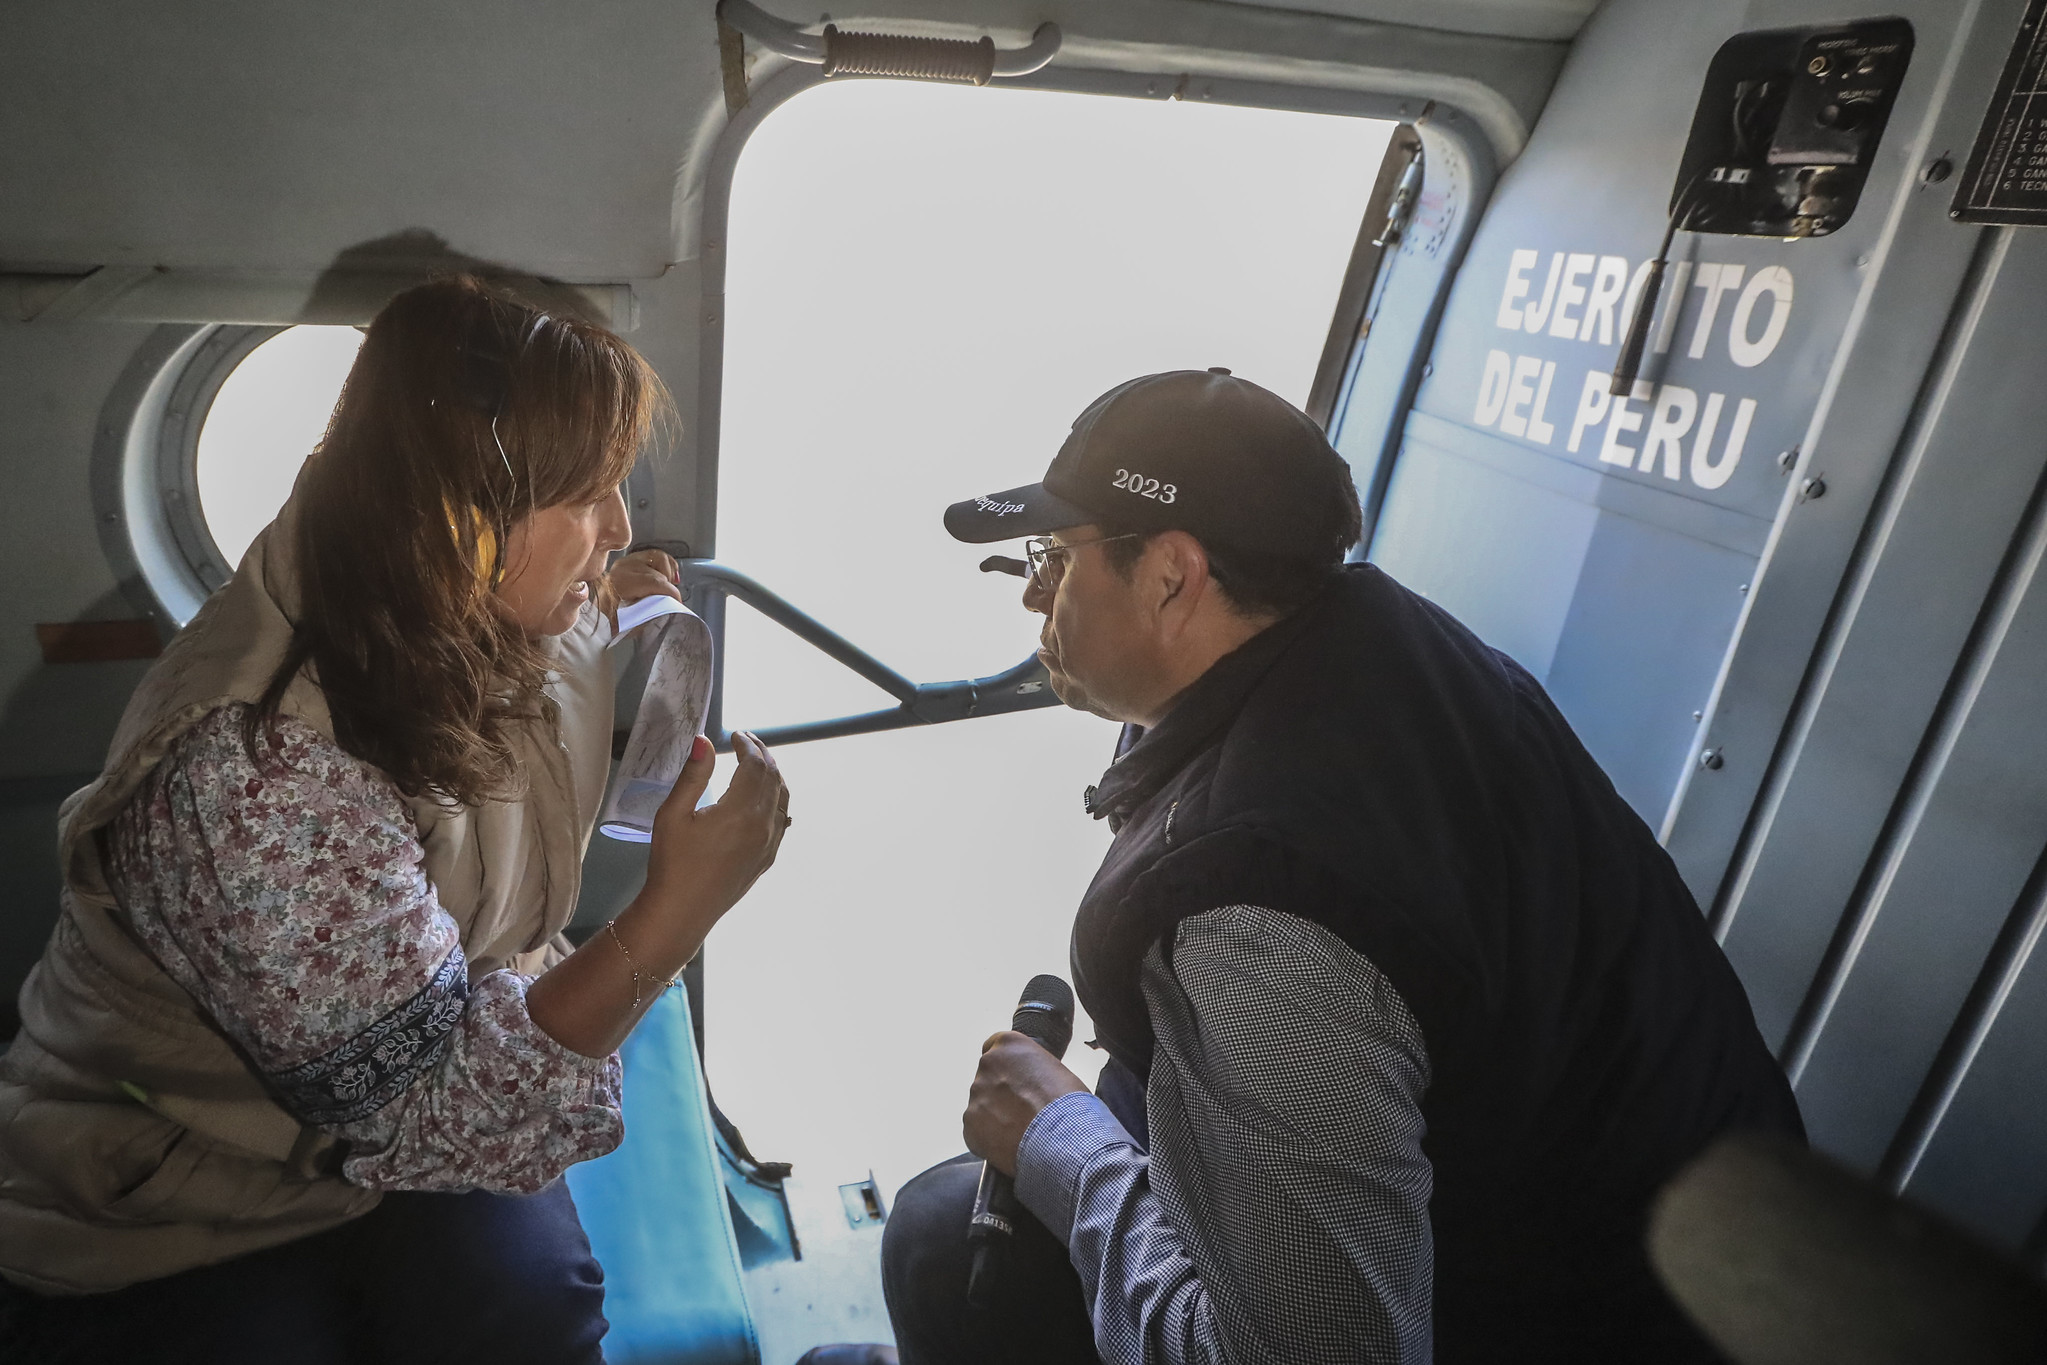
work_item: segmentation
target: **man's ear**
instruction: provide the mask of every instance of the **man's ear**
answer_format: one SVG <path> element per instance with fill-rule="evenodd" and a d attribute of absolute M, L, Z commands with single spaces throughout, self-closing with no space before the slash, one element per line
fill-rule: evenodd
<path fill-rule="evenodd" d="M 1158 594 L 1157 600 L 1162 624 L 1169 634 L 1176 634 L 1189 623 L 1209 592 L 1210 580 L 1206 553 L 1197 539 L 1183 531 L 1173 530 L 1159 534 L 1149 547 L 1155 558 L 1152 570 Z"/>

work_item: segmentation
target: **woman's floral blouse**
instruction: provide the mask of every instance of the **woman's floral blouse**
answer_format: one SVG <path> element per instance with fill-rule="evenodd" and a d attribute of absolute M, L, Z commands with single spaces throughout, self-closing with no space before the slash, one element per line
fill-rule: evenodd
<path fill-rule="evenodd" d="M 280 717 L 258 741 L 254 762 L 242 742 L 243 706 L 214 710 L 178 742 L 106 832 L 109 878 L 141 941 L 262 1073 L 287 1111 L 348 1140 L 344 1178 L 378 1189 L 536 1191 L 573 1163 L 609 1152 L 622 1137 L 618 1058 L 590 1059 L 561 1047 L 533 1023 L 525 1006 L 529 978 L 504 969 L 471 980 L 455 923 L 442 911 L 422 868 L 423 853 L 408 806 L 387 778 L 302 722 Z"/>

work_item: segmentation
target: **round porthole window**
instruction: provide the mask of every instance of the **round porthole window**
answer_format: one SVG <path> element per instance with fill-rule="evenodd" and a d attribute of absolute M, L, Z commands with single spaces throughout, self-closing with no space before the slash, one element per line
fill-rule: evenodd
<path fill-rule="evenodd" d="M 168 525 L 181 557 L 208 591 L 224 583 L 249 544 L 283 504 L 303 462 L 320 440 L 360 343 L 361 332 L 349 326 L 222 326 L 211 329 L 190 352 L 167 403 L 158 451 L 158 480 Z"/>
<path fill-rule="evenodd" d="M 197 425 L 191 457 L 198 518 L 220 566 L 236 564 L 254 537 L 274 516 L 288 496 L 304 459 L 320 441 L 363 337 L 349 326 L 296 326 L 283 329 L 247 329 L 261 334 L 227 366 Z"/>
<path fill-rule="evenodd" d="M 361 342 L 361 332 L 352 326 L 223 326 L 161 328 L 131 368 L 131 421 L 118 458 L 118 487 L 102 486 L 103 521 L 123 529 L 115 557 L 135 570 L 171 626 L 182 626 L 211 592 L 226 582 L 251 541 L 286 501 L 302 463 L 320 441 Z"/>

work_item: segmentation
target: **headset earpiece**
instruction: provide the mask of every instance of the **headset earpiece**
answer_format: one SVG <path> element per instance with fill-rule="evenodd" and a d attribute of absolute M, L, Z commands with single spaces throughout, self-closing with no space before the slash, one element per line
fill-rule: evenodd
<path fill-rule="evenodd" d="M 486 590 L 491 589 L 499 539 L 489 519 L 480 509 L 472 507 L 468 511 L 475 548 L 473 568 L 479 586 Z M 449 531 L 458 549 L 462 546 L 460 514 L 452 504 L 444 504 Z"/>

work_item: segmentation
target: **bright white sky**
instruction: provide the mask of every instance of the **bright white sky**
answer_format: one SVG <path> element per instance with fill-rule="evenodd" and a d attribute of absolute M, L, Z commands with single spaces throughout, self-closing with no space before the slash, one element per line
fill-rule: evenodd
<path fill-rule="evenodd" d="M 216 543 L 231 568 L 288 496 L 302 462 L 320 440 L 363 335 L 350 326 L 301 326 L 287 329 L 255 349 L 225 380 L 203 423 L 197 453 L 197 478 L 202 510 Z"/>
<path fill-rule="evenodd" d="M 1390 124 L 1324 116 L 990 88 L 854 80 L 813 89 L 766 119 L 739 162 L 730 226 L 718 554 L 919 682 L 983 675 L 1017 664 L 1035 648 L 1036 622 L 1018 607 L 1019 580 L 975 572 L 986 549 L 952 543 L 939 524 L 945 503 L 1037 479 L 1081 409 L 1112 385 L 1145 372 L 1220 365 L 1304 403 Z M 918 1171 L 961 1150 L 959 1117 L 981 1039 L 1005 1024 L 1024 981 L 1042 970 L 1066 975 L 1070 918 L 1109 838 L 1081 809 L 1081 791 L 1107 765 L 1116 731 L 1109 722 L 1059 710 L 786 748 L 781 754 L 797 819 L 776 867 L 713 935 L 707 965 L 707 1068 L 721 1104 L 762 1158 L 796 1163 L 792 1192 L 806 1241 L 833 1234 L 837 1187 L 875 1172 L 887 1196 Z M 231 564 L 283 500 L 300 461 L 318 440 L 360 336 L 353 329 L 299 327 L 258 349 L 227 381 L 201 435 L 198 479 L 208 522 Z M 890 705 L 885 696 L 735 605 L 728 637 L 728 723 L 758 727 Z M 1090 1080 L 1101 1063 L 1083 1019 L 1068 1061 Z"/>

